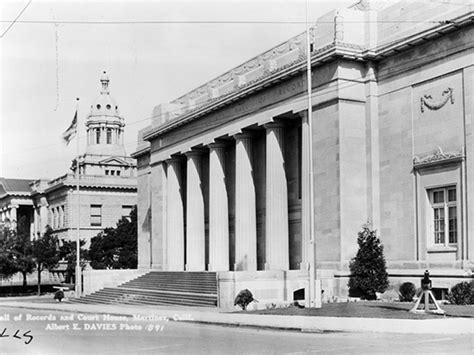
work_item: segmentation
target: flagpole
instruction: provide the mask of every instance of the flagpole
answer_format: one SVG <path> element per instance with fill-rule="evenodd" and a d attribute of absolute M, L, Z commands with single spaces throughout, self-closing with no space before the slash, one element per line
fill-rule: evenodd
<path fill-rule="evenodd" d="M 76 181 L 77 203 L 77 209 L 78 213 L 77 217 L 76 234 L 76 266 L 75 289 L 75 294 L 76 298 L 81 297 L 82 286 L 82 282 L 80 260 L 80 216 L 81 218 L 80 209 L 80 187 L 79 180 L 80 176 L 79 171 L 79 153 L 80 149 L 79 144 L 79 117 L 78 110 L 79 98 L 76 98 L 76 102 L 77 132 L 76 136 L 77 140 L 76 147 Z"/>
<path fill-rule="evenodd" d="M 306 36 L 307 58 L 307 77 L 308 107 L 307 118 L 308 136 L 307 143 L 309 166 L 309 184 L 308 188 L 309 192 L 309 214 L 308 218 L 309 228 L 309 295 L 309 306 L 312 308 L 321 308 L 321 296 L 316 287 L 316 244 L 314 230 L 314 180 L 313 157 L 313 139 L 312 135 L 313 131 L 312 126 L 312 80 L 311 57 L 311 43 L 309 21 L 309 7 L 308 0 L 306 0 Z"/>

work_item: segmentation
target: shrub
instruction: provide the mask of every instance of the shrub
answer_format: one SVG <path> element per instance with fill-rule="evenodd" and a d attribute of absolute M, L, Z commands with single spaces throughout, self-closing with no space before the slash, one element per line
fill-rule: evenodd
<path fill-rule="evenodd" d="M 450 291 L 447 296 L 450 303 L 458 305 L 465 305 L 474 304 L 474 281 L 469 282 L 465 282 L 459 283 L 452 287 Z"/>
<path fill-rule="evenodd" d="M 405 302 L 412 302 L 414 297 L 416 293 L 416 289 L 415 285 L 411 282 L 405 282 L 399 286 L 399 295 L 400 301 Z"/>
<path fill-rule="evenodd" d="M 351 260 L 350 264 L 351 276 L 349 282 L 350 294 L 360 292 L 361 298 L 371 300 L 376 299 L 376 292 L 383 293 L 387 288 L 389 284 L 385 260 L 383 252 L 383 247 L 379 239 L 376 235 L 376 231 L 372 230 L 369 225 L 364 225 L 362 231 L 358 233 L 358 241 L 359 249 L 355 257 Z"/>
<path fill-rule="evenodd" d="M 246 310 L 247 306 L 254 300 L 252 293 L 247 289 L 244 289 L 239 292 L 234 301 L 234 306 L 236 305 L 241 306 L 242 310 Z"/>

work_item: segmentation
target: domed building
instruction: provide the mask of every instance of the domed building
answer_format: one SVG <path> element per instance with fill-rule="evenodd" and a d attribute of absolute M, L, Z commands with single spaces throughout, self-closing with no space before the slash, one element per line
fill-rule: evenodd
<path fill-rule="evenodd" d="M 114 227 L 122 217 L 128 217 L 136 201 L 137 196 L 136 165 L 135 160 L 126 154 L 124 143 L 125 119 L 119 114 L 119 106 L 109 93 L 109 78 L 105 71 L 100 79 L 101 87 L 99 96 L 92 102 L 85 124 L 87 140 L 85 151 L 71 162 L 71 172 L 51 180 L 47 179 L 30 180 L 6 179 L 0 180 L 0 202 L 1 220 L 15 226 L 17 221 L 24 215 L 32 238 L 41 235 L 47 225 L 53 229 L 53 233 L 63 240 L 76 240 L 77 221 L 80 213 L 80 237 L 89 244 L 90 239 L 108 227 Z M 77 185 L 79 181 L 80 211 L 78 209 Z M 76 178 L 76 170 L 79 165 L 79 179 Z M 83 136 L 80 125 L 78 126 L 79 135 Z"/>
<path fill-rule="evenodd" d="M 120 115 L 118 103 L 111 97 L 109 89 L 109 78 L 105 71 L 100 79 L 101 87 L 99 96 L 92 102 L 85 124 L 87 140 L 85 149 L 71 164 L 71 171 L 54 179 L 40 179 L 34 180 L 22 179 L 0 178 L 0 224 L 17 230 L 21 227 L 23 232 L 29 233 L 32 239 L 39 238 L 49 224 L 54 234 L 62 241 L 75 241 L 77 237 L 77 227 L 79 218 L 80 239 L 86 241 L 86 247 L 90 246 L 90 239 L 109 227 L 116 227 L 118 221 L 123 217 L 128 218 L 137 201 L 136 161 L 126 154 L 124 143 L 125 119 Z M 53 284 L 63 281 L 65 264 L 61 264 L 55 272 L 43 271 L 42 276 L 42 284 Z M 8 285 L 22 283 L 22 275 L 18 274 L 8 281 Z M 28 275 L 28 284 L 36 284 L 36 273 Z M 80 143 L 84 135 L 83 126 L 79 123 L 78 128 Z M 79 165 L 79 179 L 75 174 Z"/>
<path fill-rule="evenodd" d="M 135 160 L 126 155 L 124 144 L 124 119 L 119 112 L 119 107 L 115 100 L 111 97 L 109 89 L 109 78 L 105 71 L 100 80 L 102 86 L 100 94 L 91 105 L 89 114 L 86 121 L 87 144 L 85 154 L 79 157 L 79 166 L 81 175 L 129 176 L 135 176 L 136 171 L 135 164 Z M 76 170 L 76 165 L 74 160 L 72 170 Z"/>

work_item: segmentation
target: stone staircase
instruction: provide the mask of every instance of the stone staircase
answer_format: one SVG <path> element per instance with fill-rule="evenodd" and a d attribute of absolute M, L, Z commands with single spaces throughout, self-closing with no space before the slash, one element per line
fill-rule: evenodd
<path fill-rule="evenodd" d="M 76 299 L 69 300 L 74 303 L 97 304 L 113 304 L 136 305 L 171 305 L 190 306 L 213 307 L 217 306 L 218 293 L 217 286 L 217 276 L 215 272 L 158 272 L 151 272 L 113 288 L 105 288 L 86 296 Z"/>

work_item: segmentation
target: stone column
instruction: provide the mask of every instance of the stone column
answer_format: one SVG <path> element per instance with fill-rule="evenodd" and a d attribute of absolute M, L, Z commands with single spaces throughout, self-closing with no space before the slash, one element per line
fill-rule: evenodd
<path fill-rule="evenodd" d="M 167 259 L 168 251 L 166 247 L 168 234 L 167 231 L 168 223 L 166 211 L 167 209 L 167 179 L 166 174 L 167 166 L 166 162 L 162 161 L 152 165 L 148 173 L 146 170 L 144 175 L 141 173 L 137 180 L 138 186 L 138 197 L 143 203 L 139 215 L 142 214 L 140 225 L 141 235 L 138 246 L 139 259 L 147 260 L 152 269 L 159 270 L 167 270 Z M 184 256 L 184 245 L 180 251 Z M 149 213 L 151 218 L 146 218 Z"/>
<path fill-rule="evenodd" d="M 40 200 L 40 231 L 39 231 L 41 234 L 45 232 L 46 228 L 46 227 L 49 223 L 48 222 L 48 203 L 45 197 L 41 197 Z M 72 227 L 71 225 L 72 229 L 77 227 L 77 220 Z M 77 200 L 77 196 L 74 196 L 74 202 L 75 204 Z M 72 216 L 70 216 L 70 219 L 72 219 Z M 76 214 L 77 216 L 77 211 Z"/>
<path fill-rule="evenodd" d="M 184 271 L 184 211 L 182 195 L 181 160 L 177 158 L 174 158 L 167 161 L 168 165 L 167 174 L 167 205 L 168 209 L 167 214 L 167 245 L 168 267 L 170 271 Z"/>
<path fill-rule="evenodd" d="M 289 270 L 289 235 L 288 212 L 288 202 L 287 181 L 285 169 L 284 148 L 284 125 L 280 123 L 272 123 L 265 126 L 266 130 L 266 232 L 266 268 L 274 270 Z"/>
<path fill-rule="evenodd" d="M 257 240 L 256 236 L 257 232 L 256 221 L 256 197 L 252 166 L 252 136 L 246 133 L 236 135 L 236 165 L 235 172 L 236 176 L 235 187 L 235 263 L 234 271 L 239 271 L 246 270 L 253 271 L 257 269 Z"/>
<path fill-rule="evenodd" d="M 186 213 L 186 270 L 191 271 L 205 271 L 205 235 L 204 198 L 201 183 L 202 185 L 201 176 L 202 162 L 201 151 L 192 151 L 187 153 L 187 181 L 186 192 L 187 190 Z"/>
<path fill-rule="evenodd" d="M 12 222 L 17 222 L 17 210 L 18 206 L 10 206 L 10 217 Z"/>
<path fill-rule="evenodd" d="M 10 214 L 11 228 L 16 230 L 17 224 L 18 226 L 17 214 L 17 210 L 18 206 L 10 206 Z"/>
<path fill-rule="evenodd" d="M 214 143 L 210 145 L 209 170 L 209 265 L 209 271 L 229 271 L 229 234 L 228 211 L 228 197 L 226 188 L 225 173 L 225 145 L 222 143 Z"/>

